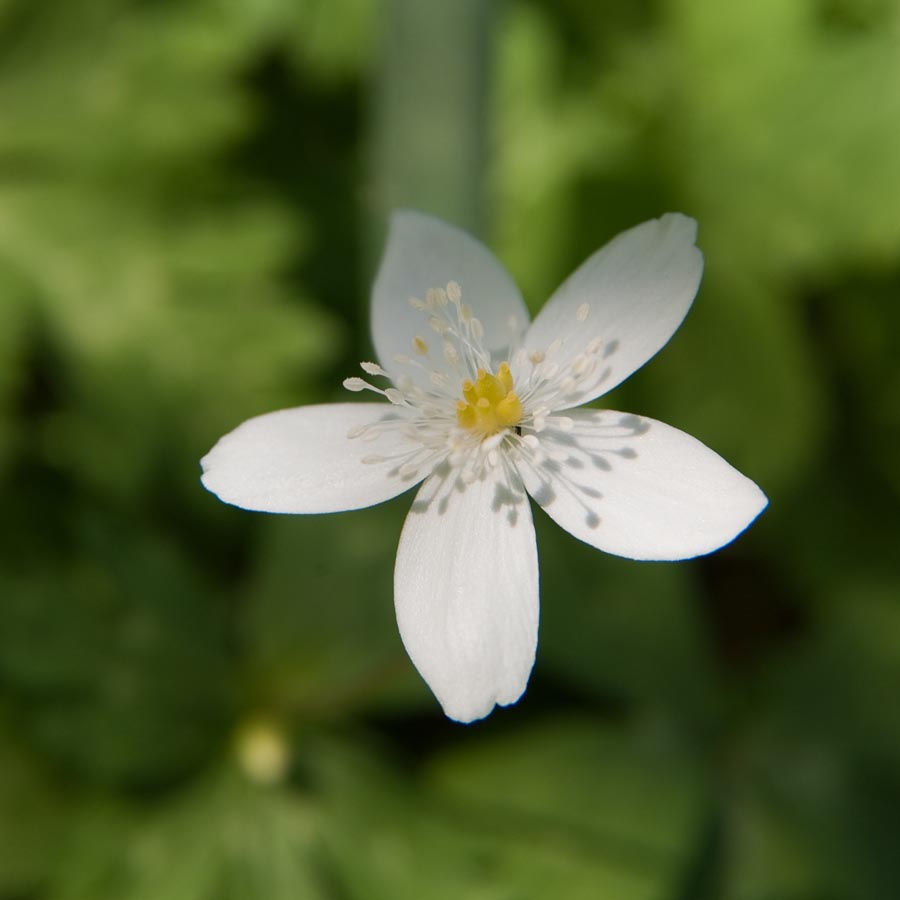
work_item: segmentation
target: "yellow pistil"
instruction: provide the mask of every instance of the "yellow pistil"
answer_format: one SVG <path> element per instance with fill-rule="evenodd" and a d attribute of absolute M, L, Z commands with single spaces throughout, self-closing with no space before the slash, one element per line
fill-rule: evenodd
<path fill-rule="evenodd" d="M 463 399 L 457 402 L 457 421 L 462 428 L 476 432 L 486 437 L 516 425 L 521 421 L 523 414 L 521 402 L 513 389 L 513 379 L 508 363 L 502 362 L 496 375 L 480 369 L 474 382 L 467 379 L 462 386 Z"/>

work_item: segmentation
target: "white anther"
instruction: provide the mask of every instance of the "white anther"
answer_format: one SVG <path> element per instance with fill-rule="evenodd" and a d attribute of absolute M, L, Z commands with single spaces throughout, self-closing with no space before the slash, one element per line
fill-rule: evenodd
<path fill-rule="evenodd" d="M 412 361 L 410 357 L 404 354 L 395 354 L 393 357 L 394 362 L 401 365 L 409 365 Z"/>
<path fill-rule="evenodd" d="M 360 362 L 360 367 L 368 374 L 374 376 L 387 376 L 388 373 L 379 365 L 373 362 L 362 361 L 364 362 Z"/>
<path fill-rule="evenodd" d="M 486 452 L 494 452 L 498 446 L 502 443 L 506 436 L 505 432 L 501 431 L 485 439 L 482 443 L 482 449 Z"/>
<path fill-rule="evenodd" d="M 459 360 L 459 353 L 450 341 L 444 341 L 443 346 L 443 354 L 446 361 L 452 365 L 455 365 Z"/>
<path fill-rule="evenodd" d="M 523 443 L 530 449 L 535 450 L 540 446 L 540 440 L 533 434 L 523 435 L 522 439 Z"/>
<path fill-rule="evenodd" d="M 419 311 L 423 311 L 427 309 L 428 305 L 420 299 L 412 296 L 408 298 L 408 304 L 415 310 Z"/>
<path fill-rule="evenodd" d="M 564 432 L 568 432 L 572 430 L 574 425 L 573 421 L 570 417 L 560 416 L 555 416 L 546 420 L 548 424 L 552 425 Z"/>
<path fill-rule="evenodd" d="M 546 354 L 549 356 L 555 354 L 561 347 L 563 342 L 561 338 L 556 338 L 550 345 L 547 349 Z"/>
<path fill-rule="evenodd" d="M 549 363 L 542 369 L 541 373 L 544 378 L 548 380 L 553 378 L 559 373 L 559 366 L 555 363 Z"/>
<path fill-rule="evenodd" d="M 586 352 L 590 354 L 596 354 L 601 348 L 603 344 L 603 340 L 599 337 L 594 337 L 588 344 L 586 348 Z"/>
<path fill-rule="evenodd" d="M 380 464 L 386 462 L 385 456 L 378 455 L 372 454 L 374 455 L 368 455 L 362 458 L 362 464 Z"/>
<path fill-rule="evenodd" d="M 429 307 L 433 309 L 443 307 L 447 305 L 447 292 L 440 288 L 430 288 L 426 293 L 426 301 Z"/>
<path fill-rule="evenodd" d="M 348 390 L 354 392 L 359 392 L 370 388 L 371 386 L 361 378 L 357 377 L 350 377 L 343 380 L 343 387 Z"/>
<path fill-rule="evenodd" d="M 428 320 L 428 324 L 432 330 L 439 334 L 443 334 L 450 329 L 450 325 L 445 321 L 435 315 L 431 315 Z"/>
<path fill-rule="evenodd" d="M 577 376 L 583 375 L 586 372 L 590 365 L 591 361 L 588 357 L 582 354 L 582 355 L 577 356 L 572 365 L 572 371 Z"/>
<path fill-rule="evenodd" d="M 436 387 L 445 387 L 448 382 L 447 376 L 442 373 L 435 371 L 429 372 L 429 378 L 432 384 Z"/>
<path fill-rule="evenodd" d="M 449 281 L 445 290 L 450 301 L 456 304 L 460 302 L 462 294 L 460 285 L 455 281 Z"/>
<path fill-rule="evenodd" d="M 481 341 L 484 336 L 484 328 L 480 320 L 476 318 L 472 318 L 469 324 L 471 329 L 472 335 L 476 341 Z"/>
<path fill-rule="evenodd" d="M 401 392 L 394 388 L 389 388 L 383 393 L 391 403 L 395 405 L 406 405 L 406 402 Z"/>
<path fill-rule="evenodd" d="M 529 356 L 529 360 L 531 361 L 532 365 L 536 366 L 543 362 L 545 358 L 545 353 L 542 351 L 533 351 Z"/>
<path fill-rule="evenodd" d="M 463 303 L 464 304 L 460 304 L 460 310 L 459 314 L 460 318 L 463 322 L 468 323 L 472 318 L 473 314 L 471 309 L 468 305 Z"/>
<path fill-rule="evenodd" d="M 590 312 L 590 305 L 587 303 L 582 303 L 578 308 L 576 312 L 576 317 L 577 321 L 583 323 L 588 319 Z"/>
<path fill-rule="evenodd" d="M 399 467 L 398 473 L 401 478 L 410 478 L 415 476 L 418 471 L 418 465 L 414 463 L 406 463 Z"/>

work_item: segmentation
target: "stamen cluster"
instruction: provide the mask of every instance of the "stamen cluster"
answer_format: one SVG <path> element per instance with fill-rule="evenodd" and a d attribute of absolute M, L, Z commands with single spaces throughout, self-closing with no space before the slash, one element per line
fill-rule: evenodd
<path fill-rule="evenodd" d="M 522 403 L 513 389 L 513 379 L 508 362 L 502 362 L 496 375 L 491 374 L 484 369 L 478 369 L 476 382 L 468 379 L 463 382 L 462 391 L 464 399 L 457 401 L 456 408 L 457 419 L 460 426 L 465 429 L 476 432 L 486 437 L 517 425 L 523 417 Z"/>
<path fill-rule="evenodd" d="M 360 377 L 345 378 L 344 385 L 350 391 L 370 390 L 385 397 L 397 409 L 377 422 L 351 431 L 349 437 L 372 441 L 387 430 L 398 430 L 404 437 L 405 448 L 389 459 L 375 454 L 364 457 L 363 462 L 371 464 L 395 463 L 391 471 L 404 480 L 414 480 L 446 459 L 460 470 L 464 482 L 474 479 L 485 465 L 490 468 L 500 464 L 500 449 L 521 454 L 536 462 L 544 453 L 537 437 L 548 425 L 567 432 L 573 425 L 568 416 L 552 414 L 555 406 L 572 404 L 597 376 L 603 341 L 594 338 L 573 360 L 557 363 L 569 335 L 558 338 L 545 350 L 527 352 L 522 348 L 508 347 L 517 375 L 507 361 L 501 362 L 493 373 L 491 355 L 483 344 L 484 326 L 462 299 L 462 288 L 453 280 L 443 288 L 428 289 L 424 300 L 413 297 L 408 301 L 413 310 L 423 314 L 440 343 L 440 360 L 433 359 L 431 345 L 419 333 L 411 339 L 411 354 L 396 354 L 392 361 L 400 367 L 427 373 L 427 379 L 389 372 L 374 362 L 361 362 L 365 374 L 392 380 L 394 385 L 383 389 Z M 583 303 L 576 312 L 573 333 L 587 319 L 591 307 Z"/>

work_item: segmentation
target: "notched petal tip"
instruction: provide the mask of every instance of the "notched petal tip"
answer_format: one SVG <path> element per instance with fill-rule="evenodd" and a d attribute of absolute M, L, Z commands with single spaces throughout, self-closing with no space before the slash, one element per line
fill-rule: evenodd
<path fill-rule="evenodd" d="M 678 234 L 686 243 L 695 244 L 698 232 L 698 224 L 697 220 L 681 212 L 668 212 L 660 216 L 657 222 L 666 229 Z"/>
<path fill-rule="evenodd" d="M 445 703 L 439 697 L 437 698 L 447 718 L 462 725 L 471 725 L 483 720 L 493 713 L 497 709 L 516 705 L 524 695 L 527 685 L 527 681 L 510 700 L 504 698 L 509 695 L 494 696 L 489 699 L 469 704 L 461 704 L 456 700 Z"/>

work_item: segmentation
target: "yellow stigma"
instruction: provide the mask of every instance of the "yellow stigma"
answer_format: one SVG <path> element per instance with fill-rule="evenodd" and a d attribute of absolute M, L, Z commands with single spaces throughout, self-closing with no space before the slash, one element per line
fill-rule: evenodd
<path fill-rule="evenodd" d="M 521 421 L 523 414 L 521 402 L 513 389 L 513 380 L 508 363 L 502 362 L 496 375 L 480 369 L 474 382 L 467 379 L 462 386 L 463 399 L 458 401 L 456 405 L 458 422 L 461 427 L 478 433 L 485 437 L 514 426 Z"/>

